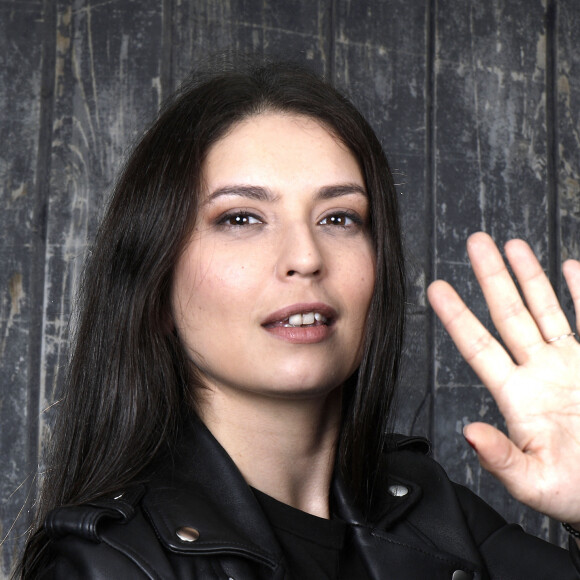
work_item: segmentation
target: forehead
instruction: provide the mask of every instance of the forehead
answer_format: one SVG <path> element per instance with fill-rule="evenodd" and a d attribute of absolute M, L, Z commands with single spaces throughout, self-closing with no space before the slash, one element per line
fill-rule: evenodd
<path fill-rule="evenodd" d="M 277 112 L 265 112 L 245 119 L 233 125 L 225 135 L 210 147 L 203 165 L 204 182 L 209 186 L 225 186 L 225 182 L 234 178 L 247 183 L 267 179 L 284 182 L 309 180 L 313 183 L 328 180 L 357 182 L 364 186 L 362 175 L 358 162 L 352 153 L 335 134 L 319 121 L 307 116 Z"/>

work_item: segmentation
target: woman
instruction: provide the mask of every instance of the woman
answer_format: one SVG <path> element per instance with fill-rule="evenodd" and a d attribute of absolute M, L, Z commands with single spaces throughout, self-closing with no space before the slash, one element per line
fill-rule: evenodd
<path fill-rule="evenodd" d="M 385 157 L 372 130 L 349 102 L 312 74 L 290 65 L 270 65 L 245 71 L 219 73 L 183 86 L 140 142 L 121 176 L 85 273 L 78 334 L 41 499 L 38 528 L 28 543 L 21 573 L 24 578 L 454 578 L 580 578 L 568 554 L 512 528 L 469 492 L 448 482 L 440 468 L 425 456 L 426 441 L 386 435 L 401 351 L 405 284 L 395 191 Z M 559 519 L 580 523 L 580 507 L 575 489 L 579 474 L 578 415 L 570 412 L 579 398 L 580 349 L 527 245 L 514 240 L 505 249 L 531 308 L 525 311 L 493 242 L 482 233 L 469 239 L 470 255 L 498 328 L 519 366 L 493 341 L 447 285 L 439 282 L 430 288 L 431 301 L 462 352 L 494 394 L 508 422 L 513 443 L 488 426 L 473 424 L 465 431 L 483 464 L 499 476 L 516 497 Z M 569 261 L 564 271 L 578 311 L 580 307 L 580 263 Z"/>

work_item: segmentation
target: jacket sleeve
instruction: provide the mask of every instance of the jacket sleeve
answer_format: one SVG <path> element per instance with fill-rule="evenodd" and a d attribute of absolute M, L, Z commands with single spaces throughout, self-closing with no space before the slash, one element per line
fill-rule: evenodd
<path fill-rule="evenodd" d="M 580 554 L 574 541 L 570 543 L 570 552 L 524 532 L 520 526 L 507 524 L 499 514 L 477 496 L 463 486 L 456 485 L 456 492 L 469 527 L 492 580 L 580 580 Z"/>

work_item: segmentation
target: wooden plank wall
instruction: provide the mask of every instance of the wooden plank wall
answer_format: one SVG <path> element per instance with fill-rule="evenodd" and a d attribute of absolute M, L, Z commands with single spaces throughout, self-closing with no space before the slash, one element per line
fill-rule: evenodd
<path fill-rule="evenodd" d="M 572 314 L 559 269 L 560 260 L 580 254 L 580 5 L 577 0 L 39 0 L 0 0 L 0 541 L 0 577 L 7 577 L 29 521 L 28 509 L 36 491 L 34 474 L 66 361 L 68 321 L 85 252 L 126 149 L 153 116 L 162 99 L 209 53 L 224 49 L 299 60 L 328 76 L 355 101 L 377 130 L 396 172 L 410 266 L 409 334 L 398 425 L 403 430 L 431 437 L 435 454 L 455 479 L 473 488 L 505 516 L 524 525 L 530 531 L 557 543 L 563 541 L 557 525 L 515 503 L 481 468 L 460 434 L 465 422 L 480 418 L 501 425 L 495 405 L 459 356 L 425 304 L 425 285 L 436 276 L 452 280 L 483 320 L 490 322 L 465 257 L 464 240 L 470 232 L 483 228 L 502 242 L 515 235 L 529 239 Z"/>

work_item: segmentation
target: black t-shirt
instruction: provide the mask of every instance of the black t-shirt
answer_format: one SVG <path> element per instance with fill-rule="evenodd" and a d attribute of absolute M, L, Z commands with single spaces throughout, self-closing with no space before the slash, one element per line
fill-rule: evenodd
<path fill-rule="evenodd" d="M 365 580 L 369 577 L 350 539 L 351 532 L 347 523 L 337 518 L 329 519 L 320 518 L 287 505 L 255 489 L 254 493 L 273 529 L 288 563 L 291 577 L 300 580 Z"/>

